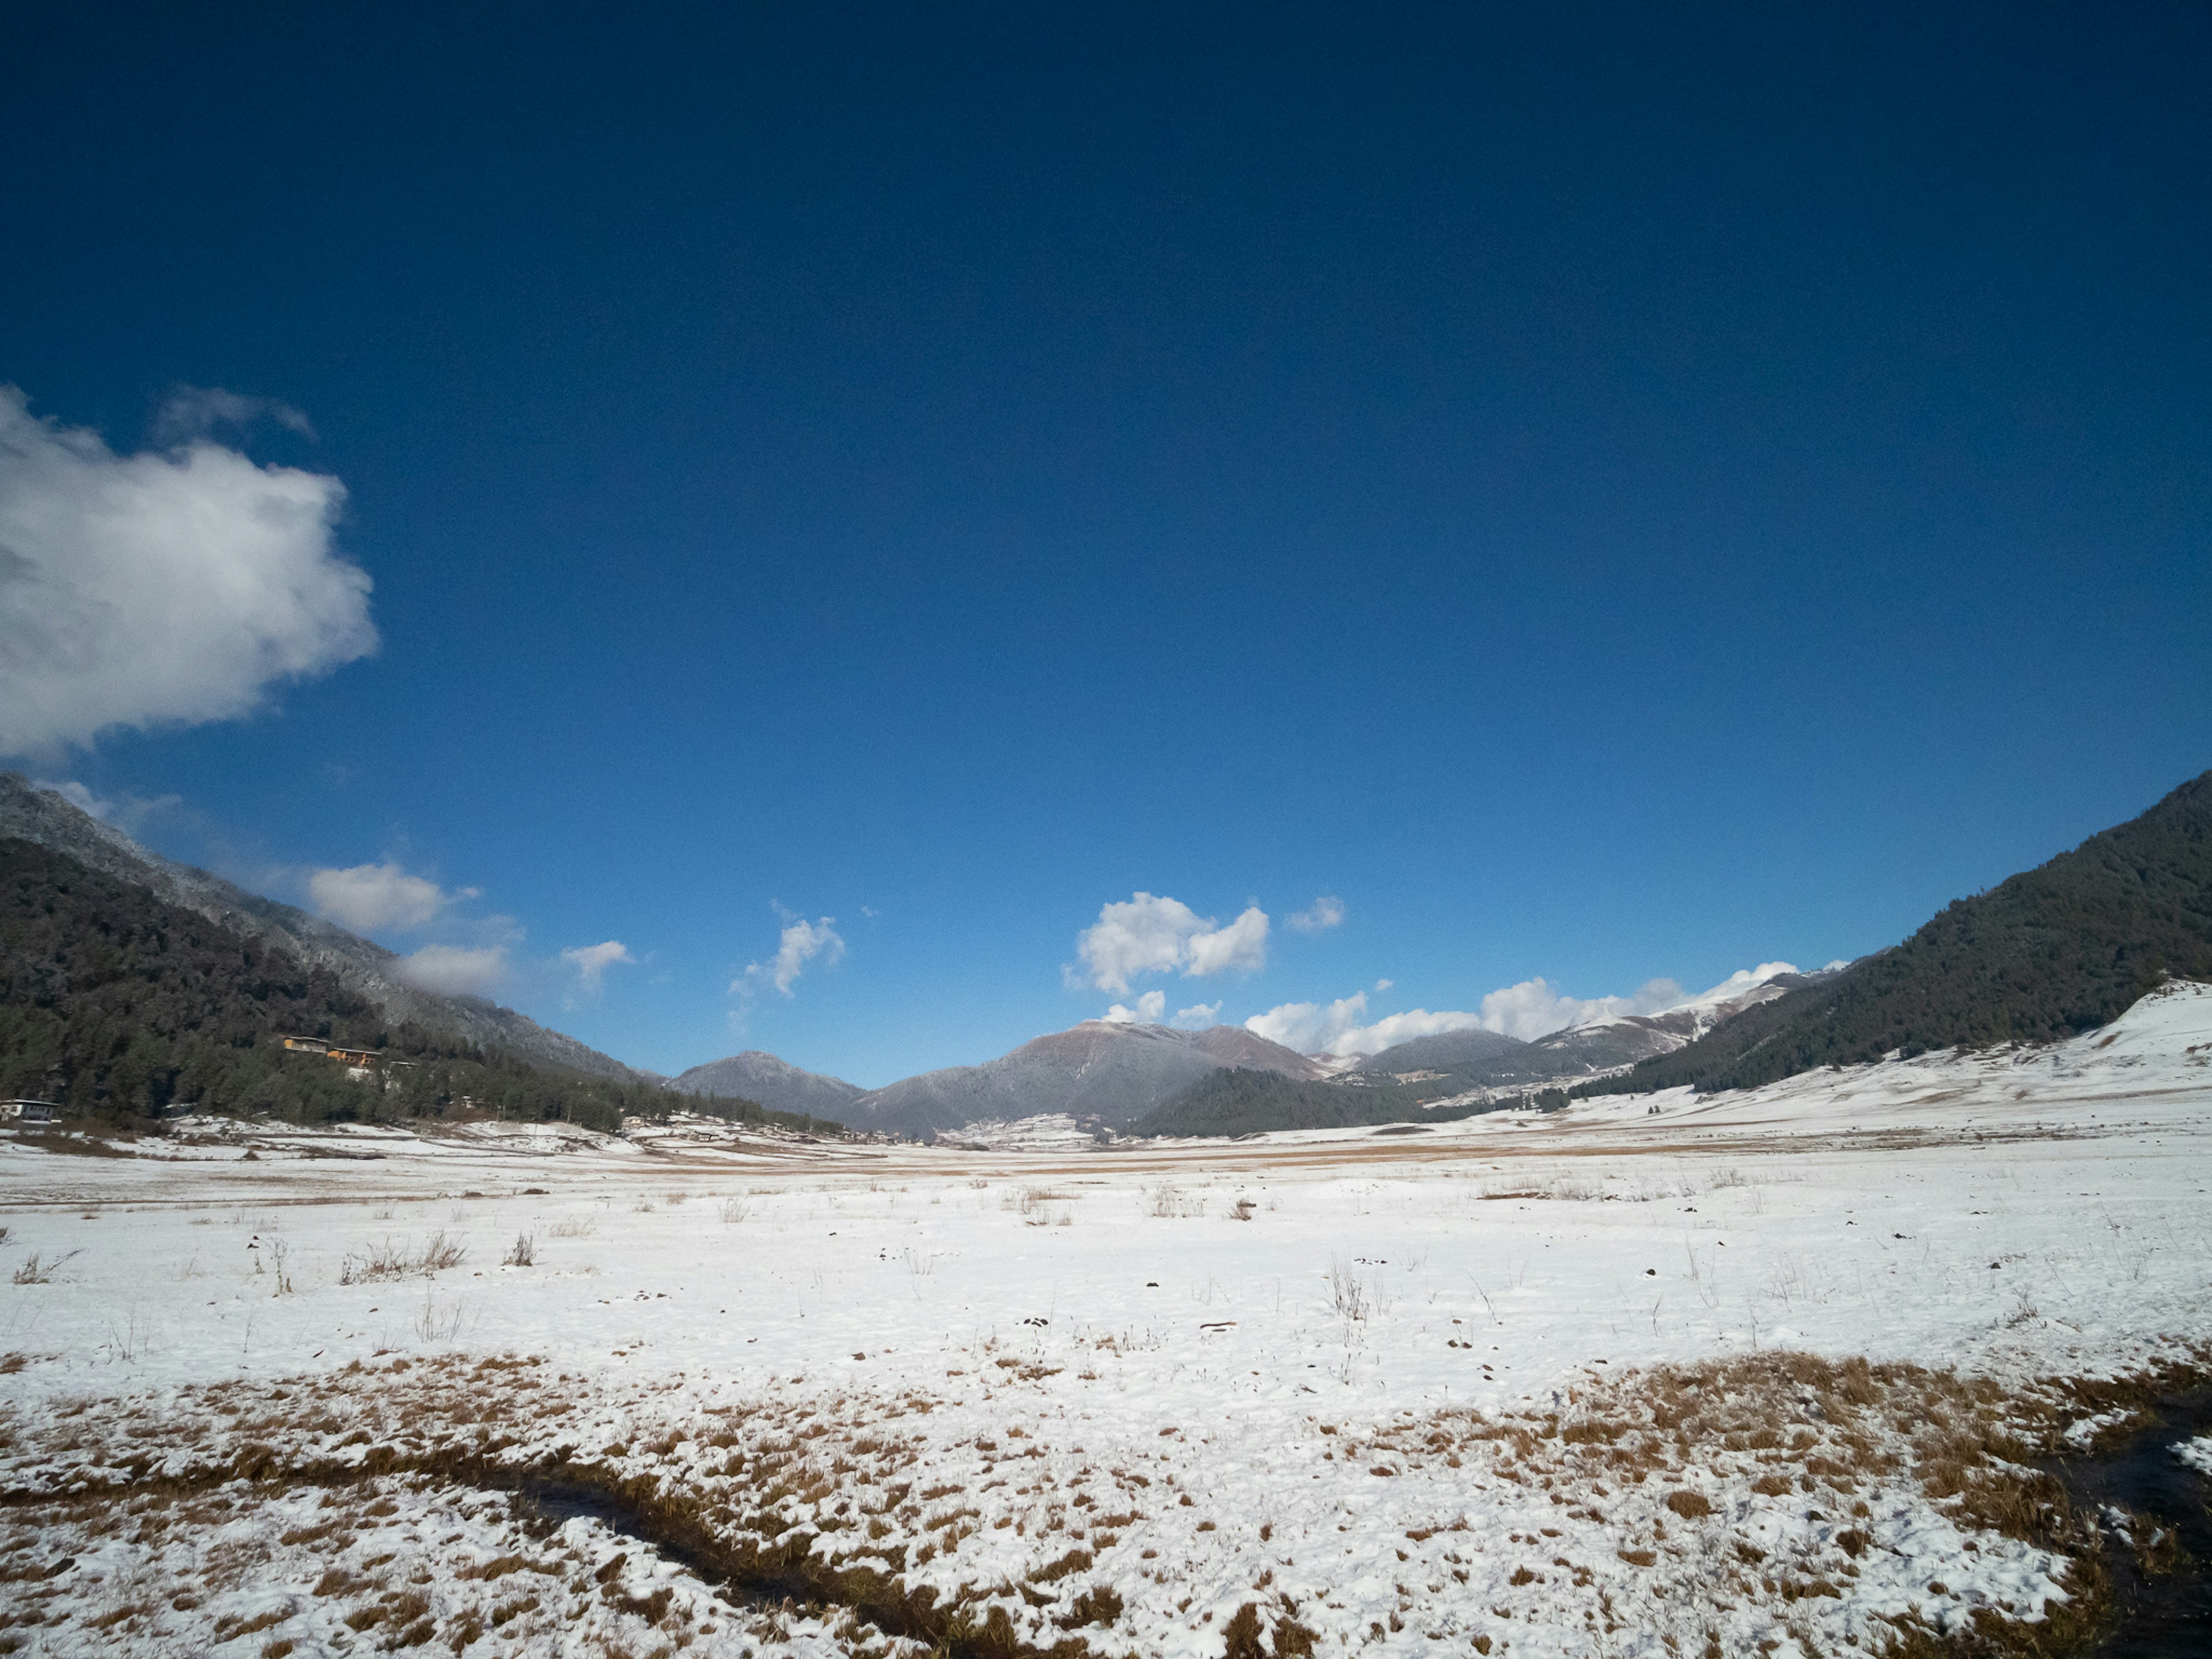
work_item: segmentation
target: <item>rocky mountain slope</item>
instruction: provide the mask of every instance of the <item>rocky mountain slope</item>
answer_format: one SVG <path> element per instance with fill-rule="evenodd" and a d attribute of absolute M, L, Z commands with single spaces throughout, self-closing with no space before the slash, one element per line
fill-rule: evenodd
<path fill-rule="evenodd" d="M 750 1050 L 690 1068 L 665 1083 L 667 1088 L 687 1094 L 745 1097 L 774 1109 L 846 1121 L 854 1102 L 867 1093 L 861 1087 L 837 1078 L 806 1071 L 764 1051 Z"/>
<path fill-rule="evenodd" d="M 204 871 L 162 858 L 52 792 L 35 788 L 21 774 L 0 772 L 0 838 L 15 837 L 54 850 L 102 873 L 147 889 L 162 901 L 206 917 L 233 933 L 277 946 L 309 967 L 330 970 L 343 986 L 367 1000 L 390 1024 L 414 1024 L 449 1031 L 480 1047 L 505 1049 L 526 1060 L 620 1081 L 644 1080 L 619 1061 L 507 1008 L 480 998 L 444 995 L 410 985 L 401 977 L 398 954 L 289 905 L 254 895 Z"/>
<path fill-rule="evenodd" d="M 1115 1128 L 1126 1127 L 1208 1073 L 1234 1067 L 1309 1080 L 1323 1075 L 1317 1062 L 1239 1027 L 1220 1025 L 1194 1033 L 1154 1025 L 1087 1021 L 1067 1030 L 1041 1036 L 990 1062 L 923 1073 L 859 1097 L 839 1117 L 852 1127 L 925 1134 L 988 1120 L 1014 1120 L 1047 1113 L 1065 1113 Z"/>

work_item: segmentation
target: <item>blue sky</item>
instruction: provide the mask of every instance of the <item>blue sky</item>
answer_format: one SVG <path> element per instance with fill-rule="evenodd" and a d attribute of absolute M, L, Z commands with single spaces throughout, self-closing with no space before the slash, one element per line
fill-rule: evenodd
<path fill-rule="evenodd" d="M 1941 907 L 2138 811 L 2212 762 L 2211 24 L 2198 7 L 1544 10 L 1541 19 L 1449 8 L 800 9 L 787 15 L 264 7 L 55 12 L 13 28 L 0 89 L 11 257 L 0 270 L 0 380 L 21 389 L 0 487 L 8 763 L 83 787 L 160 848 L 333 915 L 627 1060 L 668 1071 L 755 1045 L 867 1084 L 988 1054 L 1145 994 L 1226 1021 L 1362 995 L 1359 1018 L 1461 1010 L 1532 979 L 1574 1000 L 1881 947 Z"/>

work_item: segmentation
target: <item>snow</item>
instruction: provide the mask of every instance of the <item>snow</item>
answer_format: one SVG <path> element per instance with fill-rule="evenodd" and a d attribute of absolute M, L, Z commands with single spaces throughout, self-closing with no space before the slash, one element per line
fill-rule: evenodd
<path fill-rule="evenodd" d="M 2212 1476 L 2212 1437 L 2201 1437 L 2176 1445 L 2173 1449 L 2176 1457 L 2185 1465 L 2209 1476 Z"/>
<path fill-rule="evenodd" d="M 75 1156 L 0 1138 L 0 1248 L 21 1283 L 0 1283 L 0 1456 L 24 1561 L 75 1563 L 52 1578 L 0 1566 L 0 1603 L 42 1652 L 359 1652 L 391 1634 L 392 1607 L 450 1638 L 481 1623 L 481 1653 L 650 1652 L 680 1630 L 702 1654 L 848 1652 L 836 1615 L 727 1606 L 681 1563 L 586 1516 L 544 1531 L 495 1486 L 554 1455 L 699 1496 L 739 1516 L 783 1483 L 761 1535 L 996 1609 L 1035 1647 L 1080 1633 L 1102 1654 L 1218 1655 L 1241 1607 L 1315 1631 L 1318 1652 L 1431 1652 L 1588 1653 L 1595 1630 L 1623 1656 L 1700 1650 L 1711 1626 L 1729 1650 L 1825 1651 L 1912 1608 L 1944 1627 L 1984 1607 L 2036 1618 L 2063 1597 L 2057 1556 L 1988 1531 L 1898 1468 L 1820 1476 L 1848 1461 L 1833 1367 L 1856 1356 L 1990 1378 L 2013 1392 L 2053 1376 L 2118 1375 L 2206 1352 L 2212 1141 L 2212 988 L 2177 986 L 2102 1030 L 2048 1049 L 1927 1056 L 1726 1094 L 1607 1097 L 1395 1133 L 1341 1128 L 1224 1142 L 995 1145 L 984 1150 L 823 1143 L 690 1118 L 611 1137 L 553 1125 L 308 1132 L 199 1121 L 132 1158 Z M 213 1469 L 202 1497 L 70 1505 L 69 1490 Z M 320 1485 L 228 1478 L 253 1446 L 325 1468 Z M 1691 1375 L 1700 1431 L 1693 1443 L 1652 1427 L 1652 1403 Z M 1858 1431 L 1903 1458 L 1913 1419 L 1874 1406 Z M 1110 1625 L 1066 1626 L 1086 1591 L 1120 1598 Z M 470 1482 L 434 1474 L 458 1446 L 482 1466 Z M 442 1270 L 418 1265 L 434 1239 L 466 1252 Z M 380 1448 L 404 1464 L 346 1485 Z M 545 1566 L 467 1576 L 513 1555 Z M 1761 1582 L 1825 1586 L 1784 1600 Z"/>

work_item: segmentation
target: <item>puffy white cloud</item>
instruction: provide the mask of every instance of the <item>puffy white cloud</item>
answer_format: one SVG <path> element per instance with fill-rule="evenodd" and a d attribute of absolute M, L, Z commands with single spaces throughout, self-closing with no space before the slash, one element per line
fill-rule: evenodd
<path fill-rule="evenodd" d="M 476 950 L 434 943 L 398 959 L 398 970 L 401 979 L 421 988 L 448 995 L 490 995 L 507 977 L 508 963 L 505 947 L 495 945 Z"/>
<path fill-rule="evenodd" d="M 1176 1011 L 1170 1023 L 1177 1028 L 1190 1030 L 1202 1030 L 1217 1023 L 1222 1002 L 1218 1000 L 1212 1005 L 1199 1004 Z"/>
<path fill-rule="evenodd" d="M 1116 1002 L 1100 1018 L 1106 1023 L 1158 1024 L 1164 1014 L 1166 1000 L 1164 992 L 1155 989 L 1136 997 L 1134 1009 Z"/>
<path fill-rule="evenodd" d="M 369 616 L 370 577 L 335 552 L 332 531 L 346 493 L 337 479 L 290 468 L 258 466 L 243 454 L 202 439 L 166 452 L 116 455 L 96 434 L 34 418 L 20 389 L 0 385 L 0 753 L 35 754 L 89 743 L 108 727 L 191 724 L 237 717 L 260 706 L 270 684 L 318 676 L 374 652 L 380 642 Z"/>
<path fill-rule="evenodd" d="M 617 963 L 634 963 L 637 961 L 620 941 L 610 940 L 597 945 L 563 948 L 560 953 L 561 959 L 575 969 L 584 989 L 594 994 L 600 990 L 605 969 Z"/>
<path fill-rule="evenodd" d="M 793 994 L 792 988 L 809 963 L 819 957 L 825 967 L 842 959 L 845 944 L 834 927 L 834 918 L 824 916 L 813 924 L 784 912 L 789 920 L 780 933 L 778 951 L 770 964 L 751 963 L 730 985 L 731 994 L 750 996 L 763 983 L 772 984 L 775 989 L 787 997 Z"/>
<path fill-rule="evenodd" d="M 1186 976 L 1207 976 L 1225 971 L 1252 972 L 1265 967 L 1270 918 L 1255 906 L 1248 908 L 1225 927 L 1194 934 L 1188 942 L 1188 964 L 1184 970 Z"/>
<path fill-rule="evenodd" d="M 1227 970 L 1252 971 L 1264 966 L 1270 919 L 1256 906 L 1249 907 L 1225 927 L 1218 927 L 1212 918 L 1200 918 L 1181 901 L 1139 890 L 1127 902 L 1103 904 L 1098 921 L 1079 935 L 1078 951 L 1091 983 L 1097 988 L 1127 994 L 1132 979 L 1147 973 L 1180 971 L 1186 976 L 1204 976 Z"/>
<path fill-rule="evenodd" d="M 1292 914 L 1287 920 L 1295 930 L 1304 933 L 1313 933 L 1335 927 L 1343 921 L 1346 912 L 1342 902 L 1332 895 L 1317 897 L 1308 909 Z"/>
<path fill-rule="evenodd" d="M 1387 977 L 1377 980 L 1374 988 L 1377 994 L 1387 992 L 1394 988 L 1395 981 Z"/>
<path fill-rule="evenodd" d="M 1344 1034 L 1357 1029 L 1365 1018 L 1366 994 L 1358 993 L 1328 1005 L 1304 1002 L 1283 1004 L 1244 1021 L 1245 1028 L 1269 1040 L 1304 1053 L 1345 1052 L 1340 1046 Z"/>
<path fill-rule="evenodd" d="M 323 917 L 358 933 L 391 929 L 405 932 L 424 927 L 454 901 L 477 896 L 479 889 L 462 889 L 449 894 L 431 880 L 409 873 L 396 861 L 345 867 L 317 869 L 308 875 L 307 885 L 311 906 Z"/>
<path fill-rule="evenodd" d="M 1413 1038 L 1472 1029 L 1489 1030 L 1525 1041 L 1605 1016 L 1654 1012 L 1681 1002 L 1682 989 L 1671 980 L 1654 979 L 1631 995 L 1583 999 L 1567 997 L 1539 976 L 1486 994 L 1478 1010 L 1435 1012 L 1418 1008 L 1367 1021 L 1365 992 L 1323 1006 L 1313 1002 L 1285 1004 L 1246 1020 L 1246 1027 L 1261 1036 L 1308 1054 L 1370 1054 Z M 1390 988 L 1391 981 L 1378 981 L 1377 992 Z"/>
<path fill-rule="evenodd" d="M 1568 997 L 1540 976 L 1488 994 L 1482 999 L 1480 1024 L 1484 1028 L 1528 1041 L 1561 1029 L 1604 1017 L 1653 1012 L 1672 1006 L 1683 999 L 1681 988 L 1670 980 L 1655 978 L 1632 995 L 1582 999 Z"/>

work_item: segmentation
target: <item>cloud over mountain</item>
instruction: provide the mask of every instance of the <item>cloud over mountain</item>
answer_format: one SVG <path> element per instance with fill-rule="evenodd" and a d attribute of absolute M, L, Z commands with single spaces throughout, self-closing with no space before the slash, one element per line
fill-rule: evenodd
<path fill-rule="evenodd" d="M 1478 1010 L 1409 1010 L 1368 1020 L 1368 994 L 1364 991 L 1326 1005 L 1310 1002 L 1283 1004 L 1244 1021 L 1247 1030 L 1305 1054 L 1371 1054 L 1414 1038 L 1468 1030 L 1486 1030 L 1527 1041 L 1607 1016 L 1645 1013 L 1672 1006 L 1683 1000 L 1683 989 L 1670 979 L 1652 979 L 1632 995 L 1579 999 L 1565 995 L 1540 976 L 1486 994 Z M 1376 991 L 1388 989 L 1391 981 L 1381 981 Z"/>
<path fill-rule="evenodd" d="M 426 927 L 453 901 L 477 896 L 477 888 L 461 889 L 449 894 L 432 880 L 408 872 L 396 862 L 387 861 L 343 868 L 321 868 L 310 872 L 307 884 L 311 908 L 325 918 L 356 932 L 410 931 Z"/>
<path fill-rule="evenodd" d="M 332 532 L 346 494 L 337 478 L 256 463 L 202 437 L 167 451 L 116 455 L 97 434 L 33 417 L 20 389 L 0 385 L 0 753 L 33 754 L 85 744 L 115 726 L 143 729 L 231 719 L 260 707 L 270 685 L 319 676 L 375 651 L 380 641 L 368 614 L 369 576 L 336 551 Z"/>
<path fill-rule="evenodd" d="M 496 945 L 476 949 L 433 943 L 398 959 L 398 975 L 405 982 L 439 994 L 489 996 L 505 981 L 509 966 L 505 947 Z"/>
<path fill-rule="evenodd" d="M 1128 901 L 1102 905 L 1098 921 L 1079 936 L 1078 952 L 1089 982 L 1097 988 L 1127 995 L 1133 978 L 1152 973 L 1179 972 L 1185 976 L 1206 976 L 1226 971 L 1251 972 L 1265 965 L 1270 918 L 1255 904 L 1224 926 L 1199 916 L 1181 901 L 1139 890 Z"/>

